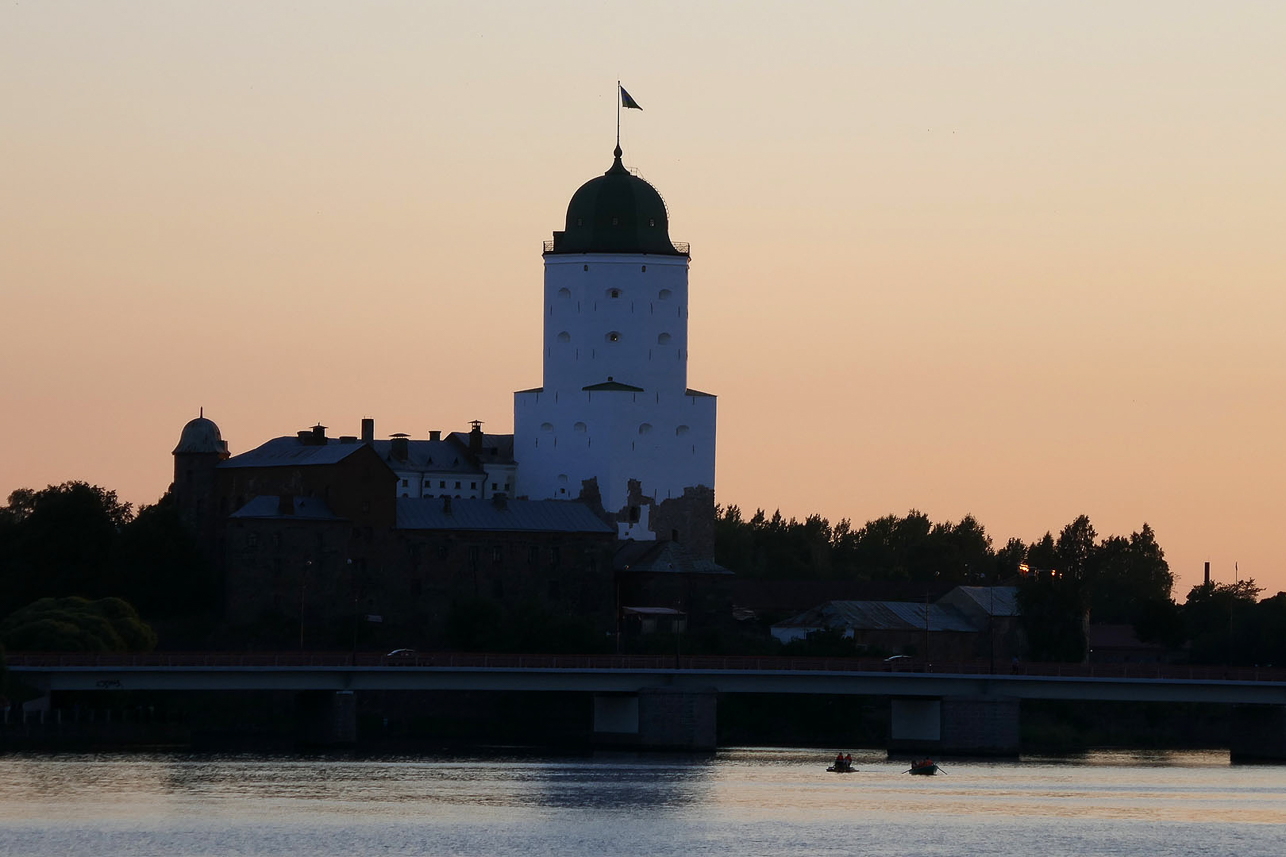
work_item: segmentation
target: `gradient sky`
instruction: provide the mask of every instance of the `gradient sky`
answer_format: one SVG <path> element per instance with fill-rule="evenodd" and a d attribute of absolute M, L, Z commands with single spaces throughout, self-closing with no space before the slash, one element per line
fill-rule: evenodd
<path fill-rule="evenodd" d="M 541 242 L 560 226 L 572 191 L 610 165 L 618 76 L 645 110 L 624 117 L 625 160 L 666 196 L 673 239 L 692 242 L 690 385 L 719 394 L 718 502 L 862 521 L 915 508 L 940 521 L 975 514 L 1000 546 L 1012 535 L 1031 540 L 1087 513 L 1102 536 L 1153 526 L 1185 594 L 1209 559 L 1216 579 L 1253 576 L 1271 592 L 1286 588 L 1282 517 L 1286 462 L 1286 5 L 1278 2 L 664 3 L 63 3 L 18 1 L 0 8 L 0 493 L 78 478 L 113 488 L 134 503 L 154 502 L 167 486 L 180 427 L 204 405 L 235 453 L 320 421 L 341 434 L 373 415 L 378 432 L 512 428 L 512 391 L 540 383 Z"/>

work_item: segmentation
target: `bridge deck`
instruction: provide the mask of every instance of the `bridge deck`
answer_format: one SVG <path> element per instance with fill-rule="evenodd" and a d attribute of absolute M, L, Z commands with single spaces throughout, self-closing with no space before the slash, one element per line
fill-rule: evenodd
<path fill-rule="evenodd" d="M 880 695 L 915 697 L 975 695 L 1054 699 L 1286 704 L 1286 671 L 1143 665 L 1024 665 L 1019 672 L 991 674 L 983 663 L 913 664 L 894 670 L 880 661 L 849 659 L 683 657 L 653 657 L 433 654 L 391 658 L 381 655 L 342 653 L 153 653 L 141 655 L 16 654 L 9 657 L 10 670 L 53 690 L 443 690 L 628 693 L 659 686 L 714 690 L 725 693 L 791 693 Z"/>

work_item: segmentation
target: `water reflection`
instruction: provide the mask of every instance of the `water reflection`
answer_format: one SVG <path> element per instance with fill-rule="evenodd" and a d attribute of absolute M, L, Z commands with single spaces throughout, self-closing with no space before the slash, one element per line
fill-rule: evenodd
<path fill-rule="evenodd" d="M 742 747 L 704 758 L 619 754 L 580 758 L 465 756 L 433 759 L 268 756 L 136 755 L 9 755 L 0 763 L 0 854 L 60 855 L 147 854 L 346 855 L 373 853 L 573 855 L 636 853 L 658 857 L 701 854 L 942 853 L 1028 854 L 1035 843 L 1052 853 L 1202 853 L 1277 854 L 1277 826 L 1286 822 L 1286 767 L 1231 768 L 1225 754 L 1112 752 L 1006 761 L 949 760 L 941 777 L 904 776 L 905 766 L 877 751 L 853 751 L 856 774 L 840 776 L 824 772 L 835 751 Z"/>

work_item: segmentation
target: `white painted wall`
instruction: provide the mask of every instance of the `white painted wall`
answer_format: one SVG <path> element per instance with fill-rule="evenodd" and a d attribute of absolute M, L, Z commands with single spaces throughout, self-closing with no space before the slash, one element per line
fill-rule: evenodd
<path fill-rule="evenodd" d="M 682 391 L 686 386 L 688 297 L 688 258 L 624 254 L 546 255 L 545 261 L 544 389 L 552 390 L 578 389 L 613 378 L 618 382 L 655 389 Z"/>
<path fill-rule="evenodd" d="M 545 256 L 544 319 L 544 385 L 540 391 L 515 393 L 515 458 L 518 463 L 516 494 L 534 499 L 579 497 L 584 481 L 595 477 L 607 511 L 617 512 L 626 507 L 629 480 L 640 480 L 644 494 L 659 502 L 682 494 L 689 487 L 714 487 L 716 398 L 687 395 L 688 258 L 635 254 L 580 254 Z M 641 391 L 585 391 L 583 387 L 606 383 L 610 379 Z M 639 527 L 633 527 L 633 538 L 643 537 Z"/>

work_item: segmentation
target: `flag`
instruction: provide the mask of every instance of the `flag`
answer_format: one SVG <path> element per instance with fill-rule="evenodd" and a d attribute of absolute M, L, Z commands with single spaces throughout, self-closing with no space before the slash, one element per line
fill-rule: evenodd
<path fill-rule="evenodd" d="M 617 84 L 620 90 L 621 102 L 622 106 L 628 109 L 636 109 L 643 110 L 640 106 L 629 94 L 625 89 Z"/>

